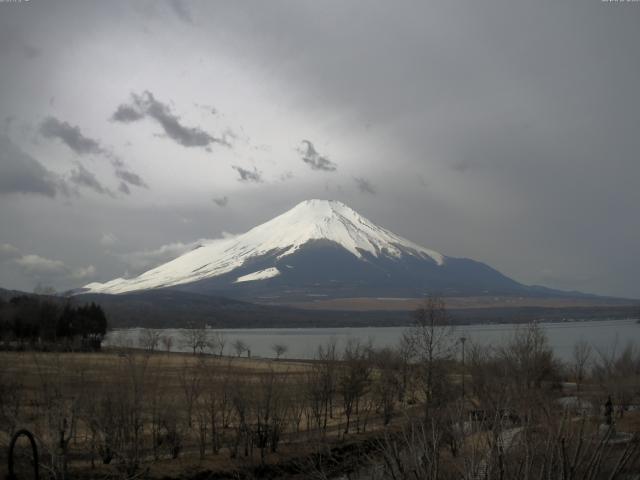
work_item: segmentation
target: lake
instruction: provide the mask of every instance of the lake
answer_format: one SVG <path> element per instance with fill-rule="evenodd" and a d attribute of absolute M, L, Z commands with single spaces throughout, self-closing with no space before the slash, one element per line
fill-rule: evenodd
<path fill-rule="evenodd" d="M 286 345 L 288 350 L 283 358 L 298 359 L 312 359 L 319 345 L 325 345 L 334 338 L 339 350 L 345 345 L 349 338 L 357 338 L 365 341 L 370 340 L 375 347 L 396 346 L 407 327 L 359 327 L 357 328 L 273 328 L 251 329 L 210 329 L 209 332 L 222 332 L 227 340 L 225 354 L 232 354 L 231 343 L 240 338 L 248 345 L 253 357 L 273 357 L 272 345 L 277 344 Z M 640 326 L 635 319 L 622 320 L 594 321 L 577 321 L 539 324 L 547 334 L 550 344 L 559 358 L 566 360 L 571 358 L 574 344 L 582 339 L 588 342 L 597 350 L 610 353 L 615 348 L 618 352 L 630 342 L 640 343 Z M 524 325 L 510 324 L 458 325 L 453 335 L 467 338 L 467 349 L 471 343 L 486 345 L 499 346 L 512 337 L 515 331 Z M 123 346 L 134 347 L 138 346 L 138 337 L 143 329 L 127 329 L 110 331 L 104 342 L 104 346 Z M 190 351 L 181 344 L 181 329 L 164 329 L 161 334 L 173 337 L 172 351 Z"/>

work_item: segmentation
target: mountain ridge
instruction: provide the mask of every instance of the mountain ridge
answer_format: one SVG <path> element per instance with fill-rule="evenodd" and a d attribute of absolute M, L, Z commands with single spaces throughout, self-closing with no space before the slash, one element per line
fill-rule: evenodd
<path fill-rule="evenodd" d="M 367 254 L 375 256 L 385 255 L 395 257 L 407 254 L 429 259 L 440 266 L 444 261 L 444 256 L 434 251 L 420 246 L 376 225 L 339 201 L 311 199 L 300 203 L 288 211 L 240 235 L 214 240 L 203 240 L 195 248 L 175 259 L 148 271 L 132 279 L 119 278 L 105 283 L 92 283 L 84 286 L 85 292 L 100 293 L 123 293 L 137 290 L 175 286 L 223 275 L 242 266 L 248 261 L 263 256 L 274 255 L 279 260 L 294 253 L 310 241 L 319 240 L 334 241 L 358 259 Z M 279 271 L 272 276 L 280 275 Z"/>
<path fill-rule="evenodd" d="M 444 296 L 497 295 L 565 295 L 567 293 L 543 287 L 523 285 L 485 264 L 471 259 L 450 257 L 406 239 L 374 223 L 339 201 L 314 199 L 301 202 L 286 212 L 242 234 L 215 240 L 203 240 L 193 250 L 130 279 L 119 278 L 103 283 L 91 283 L 74 293 L 91 293 L 118 294 L 166 288 L 190 292 L 261 301 L 267 299 L 298 301 L 307 298 L 375 297 L 380 296 L 417 297 L 436 294 Z"/>

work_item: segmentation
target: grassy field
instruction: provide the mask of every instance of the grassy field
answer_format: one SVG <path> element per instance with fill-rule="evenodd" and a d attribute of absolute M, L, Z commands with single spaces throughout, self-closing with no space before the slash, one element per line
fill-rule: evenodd
<path fill-rule="evenodd" d="M 151 477 L 181 476 L 206 470 L 230 472 L 289 463 L 290 469 L 317 449 L 320 441 L 326 446 L 344 441 L 345 412 L 333 405 L 331 415 L 320 425 L 307 408 L 304 392 L 315 369 L 314 362 L 256 359 L 173 353 L 145 353 L 139 350 L 120 350 L 91 353 L 0 352 L 0 360 L 3 398 L 0 406 L 5 424 L 0 430 L 0 462 L 6 466 L 6 451 L 10 431 L 25 427 L 36 434 L 45 463 L 53 463 L 62 424 L 67 445 L 67 469 L 77 475 L 118 476 L 127 460 L 125 449 L 133 447 L 127 435 L 139 435 L 139 464 Z M 365 412 L 364 402 L 348 437 L 365 437 L 383 425 L 369 401 Z M 277 450 L 271 445 L 258 455 L 260 440 L 255 432 L 261 421 L 271 429 L 275 425 L 280 429 Z M 139 431 L 116 433 L 111 421 L 126 422 L 135 416 L 141 424 Z M 105 465 L 99 449 L 109 442 L 113 442 L 114 458 Z M 277 424 L 270 424 L 269 415 L 281 415 L 283 419 Z M 240 422 L 255 431 L 248 435 L 243 432 Z M 174 455 L 170 443 L 179 444 L 179 452 Z M 215 449 L 212 431 L 218 429 Z M 117 441 L 106 437 L 110 435 L 124 437 Z M 167 440 L 174 434 L 181 438 Z"/>

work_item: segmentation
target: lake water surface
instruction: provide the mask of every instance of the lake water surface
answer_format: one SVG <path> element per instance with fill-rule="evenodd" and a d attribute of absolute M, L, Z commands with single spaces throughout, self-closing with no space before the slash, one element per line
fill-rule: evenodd
<path fill-rule="evenodd" d="M 339 350 L 345 345 L 349 338 L 357 338 L 366 341 L 370 340 L 375 347 L 396 346 L 407 327 L 359 327 L 357 328 L 275 328 L 253 329 L 211 329 L 210 332 L 222 332 L 226 340 L 225 354 L 232 354 L 231 344 L 239 338 L 248 345 L 253 357 L 273 357 L 272 345 L 277 344 L 286 345 L 288 350 L 283 357 L 293 359 L 312 359 L 319 345 L 325 345 L 334 338 Z M 640 345 L 640 326 L 635 319 L 622 320 L 558 322 L 540 324 L 547 334 L 550 344 L 559 358 L 567 360 L 571 357 L 574 344 L 581 340 L 587 341 L 597 350 L 604 352 L 619 351 L 631 342 Z M 467 338 L 467 348 L 471 343 L 498 346 L 509 340 L 517 329 L 524 326 L 515 324 L 491 324 L 487 325 L 464 325 L 455 327 L 454 336 Z M 141 329 L 112 330 L 107 336 L 103 345 L 137 347 Z M 164 329 L 161 334 L 173 337 L 172 351 L 188 351 L 189 349 L 181 344 L 181 329 Z"/>

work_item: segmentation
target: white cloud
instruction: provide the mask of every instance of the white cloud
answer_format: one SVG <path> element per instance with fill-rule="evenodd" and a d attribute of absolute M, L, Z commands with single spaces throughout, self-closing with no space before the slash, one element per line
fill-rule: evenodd
<path fill-rule="evenodd" d="M 84 280 L 95 277 L 96 272 L 96 268 L 92 265 L 88 265 L 90 266 L 77 268 L 72 272 L 71 277 L 78 280 Z"/>
<path fill-rule="evenodd" d="M 68 270 L 63 261 L 48 259 L 35 254 L 27 254 L 17 259 L 14 261 L 28 273 L 35 275 L 40 275 L 44 274 L 48 275 L 53 274 L 63 274 Z"/>
<path fill-rule="evenodd" d="M 163 245 L 155 249 L 136 251 L 124 254 L 116 255 L 123 260 L 127 266 L 129 274 L 137 274 L 176 258 L 197 246 L 200 242 L 196 241 L 191 243 L 176 242 Z"/>
<path fill-rule="evenodd" d="M 116 244 L 119 240 L 115 234 L 111 233 L 104 233 L 101 238 L 100 241 L 100 245 L 104 247 L 111 247 Z"/>
<path fill-rule="evenodd" d="M 49 259 L 36 254 L 28 254 L 15 259 L 15 263 L 21 267 L 27 274 L 38 279 L 57 280 L 85 280 L 94 277 L 96 273 L 96 269 L 92 264 L 85 267 L 71 268 L 62 261 L 58 260 Z"/>
<path fill-rule="evenodd" d="M 7 243 L 2 243 L 4 244 L 0 244 L 0 260 L 10 259 L 16 257 L 20 255 L 20 252 L 18 248 L 12 245 Z"/>

